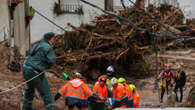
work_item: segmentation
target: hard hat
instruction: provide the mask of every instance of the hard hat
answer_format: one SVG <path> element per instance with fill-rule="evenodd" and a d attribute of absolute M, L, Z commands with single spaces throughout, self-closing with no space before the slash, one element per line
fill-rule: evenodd
<path fill-rule="evenodd" d="M 127 81 L 125 79 L 121 77 L 121 78 L 118 79 L 118 83 L 125 83 Z"/>
<path fill-rule="evenodd" d="M 106 70 L 109 72 L 114 72 L 114 70 L 113 66 L 108 66 Z"/>
<path fill-rule="evenodd" d="M 136 86 L 134 84 L 130 84 L 129 86 L 133 92 L 133 90 L 136 90 Z"/>
<path fill-rule="evenodd" d="M 169 64 L 165 64 L 166 67 L 170 68 L 172 66 Z"/>
<path fill-rule="evenodd" d="M 81 73 L 77 72 L 75 72 L 74 75 L 76 78 L 81 78 L 82 77 Z"/>
<path fill-rule="evenodd" d="M 111 84 L 114 85 L 116 85 L 118 82 L 117 78 L 113 77 L 111 80 Z"/>

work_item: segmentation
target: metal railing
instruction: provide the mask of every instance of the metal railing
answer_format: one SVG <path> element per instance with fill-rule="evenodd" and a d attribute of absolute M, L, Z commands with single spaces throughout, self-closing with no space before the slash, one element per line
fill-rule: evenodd
<path fill-rule="evenodd" d="M 152 4 L 154 4 L 156 6 L 160 6 L 160 4 L 165 3 L 170 4 L 168 5 L 172 5 L 178 7 L 179 7 L 179 3 L 178 0 L 153 0 Z"/>
<path fill-rule="evenodd" d="M 82 8 L 82 5 L 72 4 L 61 4 L 61 10 L 64 11 L 71 12 L 75 12 Z"/>

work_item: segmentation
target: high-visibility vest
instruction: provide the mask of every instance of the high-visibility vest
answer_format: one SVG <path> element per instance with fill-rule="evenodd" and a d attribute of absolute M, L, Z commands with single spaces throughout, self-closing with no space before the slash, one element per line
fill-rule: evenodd
<path fill-rule="evenodd" d="M 129 84 L 125 83 L 124 84 L 128 98 L 128 100 L 134 99 L 133 98 L 133 94 L 131 88 L 127 85 Z"/>
<path fill-rule="evenodd" d="M 99 98 L 100 99 L 95 100 L 98 102 L 107 102 L 108 95 L 107 90 L 106 84 L 102 87 L 101 88 L 100 82 L 102 78 L 106 79 L 106 76 L 105 75 L 101 75 L 98 79 L 98 81 L 93 88 L 93 92 L 97 94 Z"/>
<path fill-rule="evenodd" d="M 113 86 L 113 99 L 117 101 L 121 101 L 123 98 L 127 97 L 126 89 L 125 88 L 122 84 L 118 83 L 114 88 Z"/>
<path fill-rule="evenodd" d="M 135 108 L 139 107 L 139 94 L 135 91 L 133 94 L 133 107 Z"/>
<path fill-rule="evenodd" d="M 66 97 L 71 97 L 81 99 L 87 99 L 89 95 L 90 96 L 92 93 L 92 92 L 86 84 L 80 79 L 76 78 L 76 79 L 71 80 L 66 83 L 59 91 L 59 93 L 63 95 L 64 95 L 65 93 Z M 72 82 L 75 82 L 75 85 L 76 85 L 78 86 L 74 86 L 74 84 Z"/>

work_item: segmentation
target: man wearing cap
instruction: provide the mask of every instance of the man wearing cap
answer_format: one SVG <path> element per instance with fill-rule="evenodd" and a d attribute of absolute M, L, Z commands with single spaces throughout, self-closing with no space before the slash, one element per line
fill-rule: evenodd
<path fill-rule="evenodd" d="M 25 60 L 23 66 L 22 73 L 23 71 L 23 76 L 25 80 L 28 80 L 43 72 L 48 69 L 55 63 L 56 57 L 56 56 L 52 47 L 54 39 L 55 34 L 52 32 L 50 32 L 45 34 L 43 39 L 38 43 L 34 44 L 28 51 L 28 56 Z M 24 96 L 24 100 L 22 108 L 22 110 L 34 110 L 32 107 L 32 102 L 34 97 L 35 89 L 37 89 L 43 99 L 45 106 L 46 110 L 54 110 L 52 97 L 51 94 L 49 85 L 47 80 L 44 74 L 43 74 L 27 83 L 27 86 L 25 90 Z"/>

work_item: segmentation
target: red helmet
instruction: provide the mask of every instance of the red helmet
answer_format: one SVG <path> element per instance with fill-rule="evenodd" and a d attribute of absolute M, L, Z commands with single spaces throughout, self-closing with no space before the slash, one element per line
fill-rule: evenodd
<path fill-rule="evenodd" d="M 166 67 L 169 68 L 172 66 L 169 64 L 165 64 Z"/>

